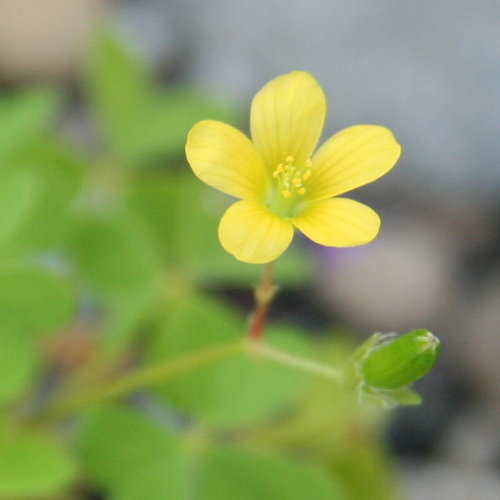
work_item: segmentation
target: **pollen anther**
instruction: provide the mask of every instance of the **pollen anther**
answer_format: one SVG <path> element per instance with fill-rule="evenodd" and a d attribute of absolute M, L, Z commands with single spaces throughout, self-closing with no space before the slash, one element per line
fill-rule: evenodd
<path fill-rule="evenodd" d="M 282 164 L 280 163 L 272 174 L 273 178 L 276 178 L 280 173 L 284 172 L 284 169 Z"/>
<path fill-rule="evenodd" d="M 294 160 L 293 156 L 287 156 L 283 163 L 279 163 L 275 170 L 272 172 L 272 176 L 276 181 L 282 197 L 288 199 L 296 195 L 302 196 L 307 192 L 304 183 L 311 177 L 311 171 L 312 161 L 309 159 L 306 160 L 304 166 L 298 166 L 293 164 Z"/>

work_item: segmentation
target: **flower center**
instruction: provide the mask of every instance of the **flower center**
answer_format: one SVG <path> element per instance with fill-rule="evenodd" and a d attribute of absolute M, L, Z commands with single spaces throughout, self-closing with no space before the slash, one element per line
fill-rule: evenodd
<path fill-rule="evenodd" d="M 302 197 L 306 192 L 304 185 L 311 175 L 311 170 L 312 163 L 310 159 L 306 160 L 305 166 L 301 168 L 294 165 L 294 159 L 292 156 L 288 156 L 284 163 L 280 163 L 272 174 L 272 177 L 277 180 L 278 190 L 283 198 L 287 199 L 297 194 Z"/>
<path fill-rule="evenodd" d="M 300 208 L 303 204 L 306 191 L 305 185 L 311 174 L 312 161 L 308 158 L 303 166 L 298 166 L 294 164 L 294 158 L 291 156 L 287 156 L 284 162 L 279 164 L 272 173 L 273 183 L 270 191 L 267 205 L 276 214 L 284 217 L 295 216 L 300 210 Z"/>

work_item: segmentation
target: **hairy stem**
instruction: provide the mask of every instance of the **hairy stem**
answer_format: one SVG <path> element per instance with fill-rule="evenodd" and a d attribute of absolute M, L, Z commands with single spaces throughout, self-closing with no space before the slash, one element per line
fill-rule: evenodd
<path fill-rule="evenodd" d="M 254 355 L 274 361 L 280 364 L 289 366 L 305 372 L 314 374 L 340 382 L 342 377 L 342 372 L 337 368 L 320 363 L 316 361 L 298 357 L 289 353 L 279 350 L 261 342 L 251 341 L 247 343 L 247 348 L 248 352 Z"/>

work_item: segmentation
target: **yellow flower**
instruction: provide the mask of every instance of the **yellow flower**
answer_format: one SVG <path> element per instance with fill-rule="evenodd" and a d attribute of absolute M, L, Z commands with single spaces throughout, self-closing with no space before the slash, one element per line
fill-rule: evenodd
<path fill-rule="evenodd" d="M 258 92 L 252 101 L 250 118 L 251 140 L 238 130 L 222 122 L 207 120 L 197 123 L 189 132 L 186 148 L 187 158 L 196 176 L 213 188 L 240 199 L 228 208 L 219 223 L 219 237 L 223 248 L 239 260 L 249 263 L 266 263 L 274 260 L 284 252 L 291 242 L 295 227 L 317 244 L 339 247 L 354 246 L 368 243 L 378 234 L 381 220 L 372 209 L 358 202 L 337 196 L 373 181 L 390 170 L 399 158 L 400 147 L 389 130 L 383 127 L 371 125 L 359 125 L 347 128 L 334 135 L 314 152 L 324 124 L 326 109 L 326 101 L 321 87 L 308 72 L 295 71 L 273 79 Z"/>

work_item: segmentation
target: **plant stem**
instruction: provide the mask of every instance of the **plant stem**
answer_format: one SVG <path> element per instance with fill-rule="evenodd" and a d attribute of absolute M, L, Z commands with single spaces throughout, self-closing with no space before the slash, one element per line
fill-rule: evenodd
<path fill-rule="evenodd" d="M 42 414 L 36 417 L 37 422 L 44 422 L 58 420 L 75 414 L 97 403 L 107 400 L 124 396 L 136 390 L 167 381 L 186 372 L 243 350 L 243 343 L 239 341 L 214 346 L 171 360 L 141 369 L 137 372 L 126 375 L 122 378 L 81 394 L 73 398 L 65 399 L 52 405 Z"/>
<path fill-rule="evenodd" d="M 144 368 L 97 388 L 55 403 L 47 409 L 42 414 L 38 414 L 32 423 L 42 425 L 63 419 L 76 414 L 96 404 L 109 400 L 125 396 L 137 390 L 167 381 L 206 364 L 214 362 L 236 353 L 245 351 L 252 356 L 268 359 L 283 365 L 290 366 L 299 370 L 321 376 L 339 382 L 341 378 L 341 372 L 333 367 L 322 364 L 312 360 L 304 359 L 274 348 L 262 342 L 260 338 L 255 339 L 249 338 L 246 343 L 241 341 L 217 345 L 168 361 Z"/>
<path fill-rule="evenodd" d="M 334 380 L 338 382 L 341 380 L 342 374 L 340 370 L 336 368 L 311 360 L 298 357 L 283 351 L 278 350 L 268 345 L 261 342 L 257 342 L 250 340 L 247 344 L 247 349 L 250 353 L 276 362 L 280 364 L 290 366 L 299 370 L 311 373 Z"/>
<path fill-rule="evenodd" d="M 251 323 L 248 330 L 247 337 L 253 341 L 258 341 L 262 339 L 267 316 L 268 307 L 275 295 L 277 288 L 273 283 L 273 272 L 274 268 L 273 261 L 265 265 L 261 281 L 255 290 L 255 309 L 253 313 Z"/>

